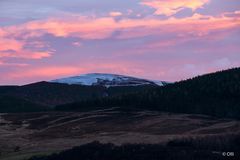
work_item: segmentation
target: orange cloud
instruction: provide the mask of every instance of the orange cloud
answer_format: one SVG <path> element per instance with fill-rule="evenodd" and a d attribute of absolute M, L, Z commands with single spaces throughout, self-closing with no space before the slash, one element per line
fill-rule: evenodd
<path fill-rule="evenodd" d="M 210 1 L 211 0 L 172 0 L 168 1 L 164 0 L 144 0 L 140 3 L 143 5 L 145 5 L 152 8 L 156 9 L 155 14 L 158 15 L 164 15 L 169 16 L 173 15 L 186 8 L 192 9 L 192 11 L 196 11 L 195 10 L 202 7 Z"/>
<path fill-rule="evenodd" d="M 46 21 L 36 21 L 28 23 L 20 27 L 24 30 L 26 30 L 31 34 L 27 36 L 35 36 L 34 32 L 38 31 L 39 35 L 36 36 L 40 36 L 40 32 L 41 33 L 43 34 L 48 33 L 52 34 L 57 37 L 68 37 L 66 36 L 78 37 L 86 39 L 101 39 L 109 37 L 114 30 L 117 26 L 115 25 L 117 25 L 114 19 L 109 17 L 92 19 L 90 18 L 80 16 L 75 19 L 71 20 L 61 19 L 49 19 Z"/>
<path fill-rule="evenodd" d="M 124 15 L 120 12 L 113 11 L 115 12 L 110 12 L 109 15 L 113 17 L 116 17 Z"/>
<path fill-rule="evenodd" d="M 201 14 L 195 14 L 191 17 L 184 18 L 178 19 L 172 17 L 164 20 L 155 18 L 133 19 L 123 19 L 116 22 L 113 17 L 97 18 L 91 18 L 79 16 L 74 19 L 51 19 L 39 21 L 35 21 L 27 23 L 17 27 L 8 27 L 4 30 L 9 30 L 9 34 L 16 37 L 20 35 L 25 38 L 34 37 L 39 37 L 45 34 L 51 34 L 57 37 L 77 37 L 85 39 L 105 39 L 111 37 L 115 31 L 120 31 L 119 37 L 126 37 L 131 38 L 144 36 L 152 34 L 160 34 L 164 32 L 174 32 L 177 34 L 192 34 L 202 36 L 200 35 L 206 34 L 210 31 L 217 30 L 228 29 L 236 27 L 240 25 L 240 16 L 230 17 L 223 15 L 217 17 L 200 15 Z M 24 36 L 19 33 L 25 33 Z M 237 15 L 235 12 L 232 13 Z"/>
<path fill-rule="evenodd" d="M 37 38 L 42 36 L 45 34 L 51 34 L 57 37 L 78 37 L 84 39 L 106 39 L 111 37 L 115 31 L 120 31 L 114 38 L 124 39 L 141 37 L 151 35 L 160 35 L 170 33 L 174 33 L 180 37 L 193 36 L 199 37 L 208 35 L 209 32 L 214 31 L 218 31 L 236 28 L 240 26 L 239 10 L 231 13 L 232 16 L 227 16 L 223 14 L 217 17 L 200 15 L 201 14 L 194 14 L 193 16 L 185 18 L 176 18 L 172 17 L 167 19 L 150 18 L 136 19 L 124 19 L 116 21 L 114 17 L 92 18 L 80 16 L 71 17 L 67 19 L 63 18 L 63 19 L 50 18 L 46 20 L 38 20 L 15 26 L 9 26 L 0 28 L 0 57 L 25 58 L 39 59 L 49 57 L 51 56 L 52 52 L 46 49 L 46 51 L 33 51 L 25 49 L 23 47 L 30 44 L 25 42 L 30 38 Z M 192 10 L 196 6 L 194 2 L 190 3 L 186 3 L 186 6 L 192 6 Z M 44 46 L 44 44 L 39 42 L 34 44 L 40 48 Z M 15 51 L 13 52 L 3 52 L 8 50 Z M 163 44 L 158 44 L 165 46 L 170 44 Z M 17 39 L 22 38 L 22 41 Z"/>
<path fill-rule="evenodd" d="M 173 17 L 166 20 L 153 19 L 131 20 L 126 20 L 119 22 L 123 29 L 123 31 L 121 35 L 119 35 L 119 38 L 124 38 L 141 37 L 149 35 L 158 35 L 170 33 L 174 33 L 179 36 L 191 35 L 192 36 L 199 36 L 207 35 L 209 32 L 236 28 L 240 26 L 240 17 L 227 17 L 223 15 L 222 15 L 218 17 L 206 16 L 198 14 L 195 14 L 191 17 L 179 19 Z"/>

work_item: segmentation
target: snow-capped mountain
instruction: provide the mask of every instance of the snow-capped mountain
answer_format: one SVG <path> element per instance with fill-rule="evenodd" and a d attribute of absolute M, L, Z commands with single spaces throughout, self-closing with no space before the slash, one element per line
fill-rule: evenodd
<path fill-rule="evenodd" d="M 77 76 L 58 79 L 50 81 L 50 82 L 57 83 L 70 84 L 74 84 L 90 86 L 94 86 L 98 85 L 107 87 L 122 86 L 132 86 L 149 85 L 153 85 L 162 86 L 166 84 L 166 82 L 158 81 L 153 81 L 145 79 L 137 78 L 129 76 L 119 75 L 114 74 L 96 73 L 91 73 L 89 74 L 85 74 Z"/>

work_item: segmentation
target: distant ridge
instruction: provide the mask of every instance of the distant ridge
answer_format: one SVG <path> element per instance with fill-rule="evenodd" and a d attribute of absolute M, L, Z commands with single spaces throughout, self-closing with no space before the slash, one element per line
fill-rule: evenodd
<path fill-rule="evenodd" d="M 93 74 L 88 74 L 72 77 L 55 80 L 49 82 L 43 81 L 29 84 L 21 86 L 0 86 L 0 112 L 19 112 L 40 111 L 48 109 L 50 110 L 58 105 L 62 105 L 85 100 L 93 100 L 99 98 L 114 96 L 125 94 L 133 93 L 159 87 L 168 83 L 157 81 L 152 81 L 133 77 L 113 74 L 91 73 Z"/>
<path fill-rule="evenodd" d="M 85 74 L 77 76 L 72 77 L 68 77 L 60 79 L 58 79 L 50 81 L 50 82 L 68 84 L 73 84 L 91 86 L 103 86 L 107 87 L 124 86 L 133 86 L 148 85 L 152 85 L 163 86 L 168 83 L 161 81 L 156 81 L 138 78 L 129 76 L 113 74 L 103 73 L 88 73 L 90 74 Z"/>

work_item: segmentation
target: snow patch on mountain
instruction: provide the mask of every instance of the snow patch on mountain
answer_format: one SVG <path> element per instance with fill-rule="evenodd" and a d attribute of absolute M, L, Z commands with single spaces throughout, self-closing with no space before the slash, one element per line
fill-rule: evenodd
<path fill-rule="evenodd" d="M 112 74 L 98 73 L 92 73 L 88 74 L 84 74 L 79 76 L 70 77 L 59 79 L 53 80 L 49 82 L 57 83 L 70 84 L 74 84 L 90 86 L 94 86 L 98 85 L 107 87 L 122 86 L 130 86 L 149 85 L 155 85 L 162 86 L 166 83 L 165 82 L 157 81 L 153 81 L 145 79 L 137 78 L 128 76 Z"/>

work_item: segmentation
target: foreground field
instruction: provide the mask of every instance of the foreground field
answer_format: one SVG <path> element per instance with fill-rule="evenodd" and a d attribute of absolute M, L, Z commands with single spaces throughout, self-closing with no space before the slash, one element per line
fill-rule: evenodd
<path fill-rule="evenodd" d="M 217 136 L 240 133 L 240 122 L 235 120 L 227 119 L 221 119 L 200 115 L 177 114 L 173 114 L 149 111 L 121 111 L 116 108 L 105 110 L 101 110 L 85 112 L 45 112 L 39 113 L 5 114 L 0 114 L 0 160 L 18 160 L 33 156 L 34 155 L 49 154 L 55 152 L 57 152 L 94 141 L 98 141 L 104 143 L 112 143 L 116 145 L 119 145 L 127 143 L 165 144 L 171 140 L 176 139 L 211 136 Z"/>

